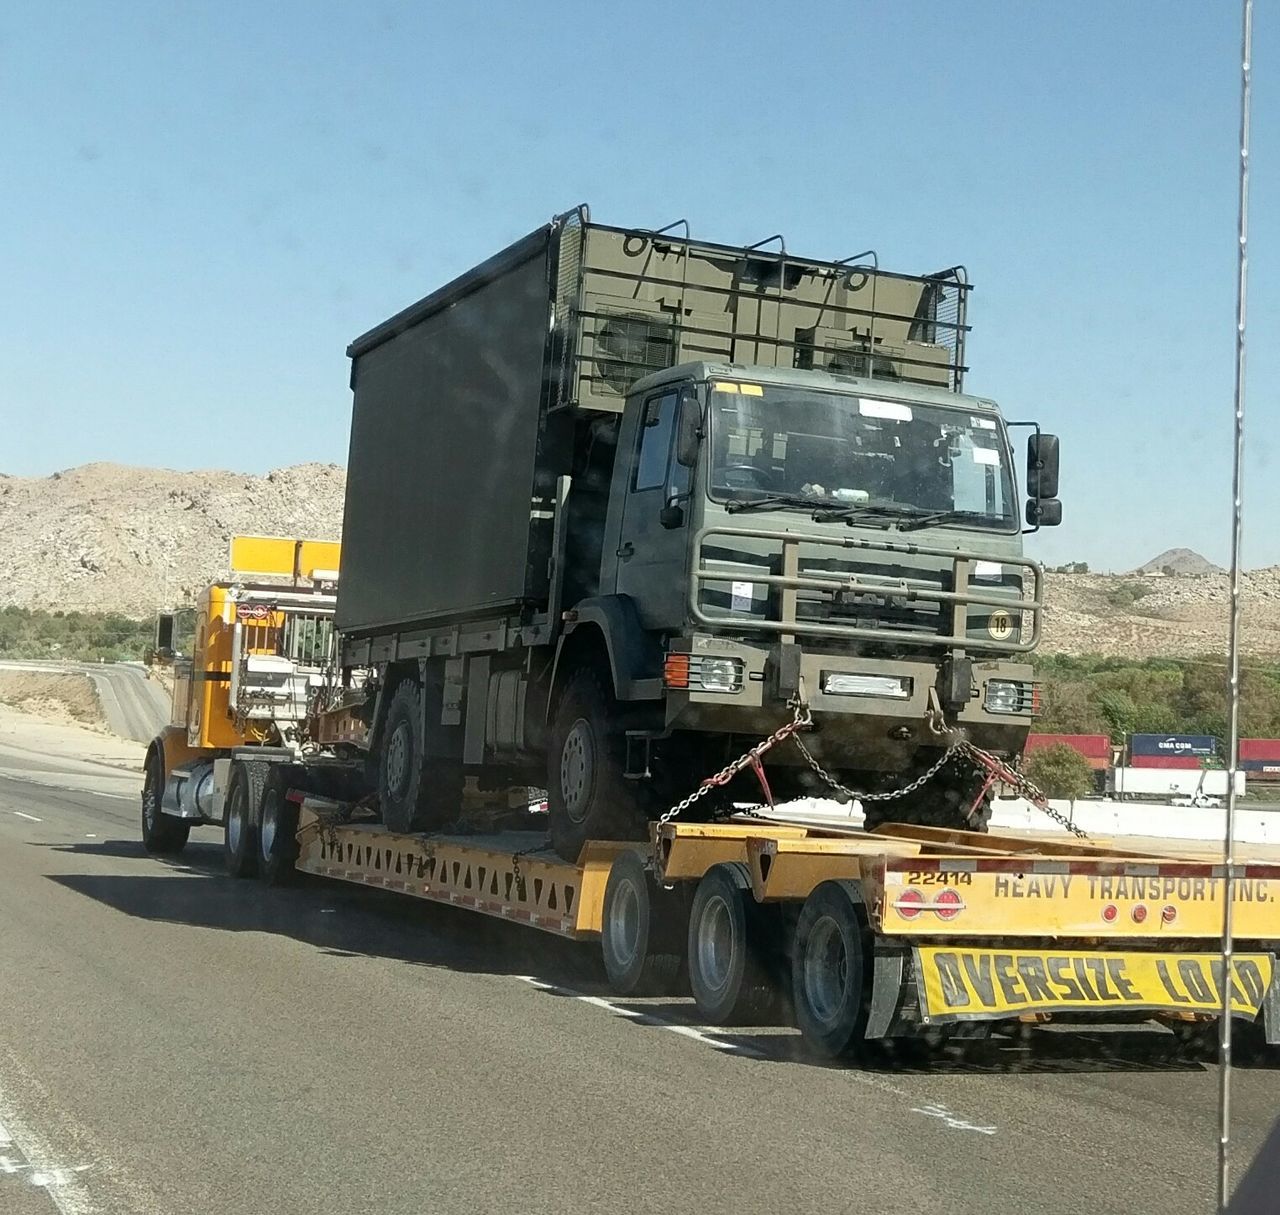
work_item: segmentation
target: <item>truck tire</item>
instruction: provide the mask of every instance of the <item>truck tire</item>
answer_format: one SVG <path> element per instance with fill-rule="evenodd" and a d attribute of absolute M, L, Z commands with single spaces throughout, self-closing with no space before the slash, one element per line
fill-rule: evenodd
<path fill-rule="evenodd" d="M 416 682 L 404 679 L 395 689 L 389 705 L 378 750 L 377 785 L 383 823 L 391 831 L 402 833 L 439 829 L 453 823 L 461 813 L 464 778 L 461 764 L 451 760 L 429 758 L 424 753 L 420 730 L 420 699 L 423 693 Z"/>
<path fill-rule="evenodd" d="M 258 850 L 257 834 L 266 764 L 232 760 L 229 773 L 224 826 L 224 859 L 227 873 L 234 878 L 246 878 L 254 876 L 257 870 Z"/>
<path fill-rule="evenodd" d="M 298 765 L 276 764 L 270 767 L 263 785 L 258 835 L 258 870 L 261 881 L 270 886 L 289 884 L 296 877 L 298 804 L 286 796 L 292 790 L 305 788 L 306 769 Z"/>
<path fill-rule="evenodd" d="M 549 830 L 554 850 L 566 860 L 576 861 L 584 844 L 590 839 L 613 840 L 643 839 L 647 828 L 646 785 L 625 779 L 625 738 L 614 698 L 606 689 L 600 674 L 587 667 L 573 675 L 560 698 L 554 715 L 548 751 L 548 790 Z"/>
<path fill-rule="evenodd" d="M 865 829 L 871 832 L 882 824 L 894 822 L 952 830 L 988 833 L 992 814 L 993 789 L 988 788 L 983 792 L 986 777 L 971 767 L 957 767 L 953 761 L 919 790 L 904 798 L 881 802 L 864 803 Z M 970 810 L 981 791 L 982 799 L 970 818 Z"/>
<path fill-rule="evenodd" d="M 739 862 L 713 865 L 698 883 L 689 917 L 688 948 L 690 987 L 702 1020 L 715 1025 L 777 1023 L 783 1012 L 783 1000 L 776 978 L 780 947 L 780 920 L 776 908 L 763 908 L 752 896 L 747 868 Z"/>
<path fill-rule="evenodd" d="M 191 823 L 162 813 L 161 802 L 165 781 L 162 754 L 156 750 L 147 760 L 141 799 L 141 833 L 144 850 L 153 855 L 175 855 L 181 852 L 188 841 Z"/>
<path fill-rule="evenodd" d="M 681 887 L 666 891 L 656 885 L 639 852 L 630 851 L 620 854 L 612 863 L 603 898 L 601 943 L 604 966 L 613 990 L 622 995 L 680 995 L 688 910 Z"/>
<path fill-rule="evenodd" d="M 865 1030 L 869 1011 L 871 939 L 865 913 L 853 882 L 828 880 L 816 887 L 804 904 L 797 922 L 792 948 L 792 991 L 796 1023 L 807 1046 L 817 1055 L 829 1059 L 855 1055 L 866 1049 Z"/>

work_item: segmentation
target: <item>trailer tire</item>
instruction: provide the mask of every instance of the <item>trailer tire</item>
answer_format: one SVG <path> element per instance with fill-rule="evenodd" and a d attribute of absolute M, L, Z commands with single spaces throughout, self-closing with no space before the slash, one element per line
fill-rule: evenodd
<path fill-rule="evenodd" d="M 248 762 L 232 759 L 228 781 L 224 830 L 224 860 L 227 873 L 234 878 L 247 878 L 256 875 L 258 864 L 258 827 L 266 765 L 259 762 Z"/>
<path fill-rule="evenodd" d="M 643 803 L 648 786 L 625 778 L 625 739 L 614 699 L 595 670 L 586 667 L 572 676 L 555 709 L 548 753 L 548 785 L 549 829 L 554 850 L 565 860 L 576 861 L 584 844 L 591 839 L 616 840 L 643 839 L 648 819 Z"/>
<path fill-rule="evenodd" d="M 401 833 L 437 829 L 454 823 L 461 811 L 464 777 L 461 765 L 451 760 L 429 758 L 424 752 L 420 731 L 421 697 L 425 694 L 412 679 L 404 679 L 399 683 L 391 697 L 378 748 L 377 787 L 383 823 L 390 831 Z"/>
<path fill-rule="evenodd" d="M 666 890 L 656 885 L 639 852 L 630 851 L 620 854 L 612 863 L 603 898 L 601 943 L 604 966 L 612 989 L 620 995 L 680 995 L 688 907 L 681 888 Z"/>
<path fill-rule="evenodd" d="M 826 881 L 817 886 L 803 905 L 796 926 L 792 950 L 792 990 L 796 1023 L 808 1047 L 817 1055 L 830 1059 L 854 1055 L 867 1050 L 865 1032 L 870 1004 L 869 1000 L 871 943 L 868 921 L 854 882 Z"/>
<path fill-rule="evenodd" d="M 778 1023 L 784 1013 L 784 1001 L 778 980 L 781 952 L 781 917 L 778 908 L 759 905 L 751 894 L 749 873 L 740 862 L 719 863 L 707 871 L 696 887 L 689 918 L 688 947 L 690 985 L 701 1019 L 714 1025 Z"/>
<path fill-rule="evenodd" d="M 298 804 L 286 796 L 291 790 L 305 788 L 306 769 L 299 765 L 277 764 L 270 767 L 263 785 L 258 835 L 258 873 L 264 884 L 271 886 L 290 884 L 298 874 L 295 865 L 299 851 L 296 836 L 298 824 Z"/>
<path fill-rule="evenodd" d="M 147 758 L 141 800 L 141 837 L 145 851 L 153 855 L 175 855 L 181 852 L 188 841 L 191 823 L 163 813 L 161 805 L 165 781 L 162 753 L 157 749 Z"/>

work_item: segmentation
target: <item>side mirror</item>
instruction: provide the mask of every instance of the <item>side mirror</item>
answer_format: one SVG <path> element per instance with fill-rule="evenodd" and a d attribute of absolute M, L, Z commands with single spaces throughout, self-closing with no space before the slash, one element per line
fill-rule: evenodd
<path fill-rule="evenodd" d="M 1062 505 L 1060 500 L 1056 498 L 1045 498 L 1043 499 L 1029 499 L 1026 505 L 1026 522 L 1031 528 L 1058 526 L 1062 523 Z"/>
<path fill-rule="evenodd" d="M 676 501 L 672 500 L 662 508 L 659 514 L 660 525 L 664 528 L 670 530 L 680 527 L 684 524 L 685 516 L 683 507 Z"/>
<path fill-rule="evenodd" d="M 1028 439 L 1027 456 L 1027 496 L 1034 500 L 1055 499 L 1058 493 L 1059 471 L 1059 436 L 1043 433 L 1035 433 Z"/>
<path fill-rule="evenodd" d="M 155 639 L 154 650 L 158 657 L 165 658 L 172 658 L 174 653 L 175 614 L 171 613 L 159 613 L 156 619 Z"/>
<path fill-rule="evenodd" d="M 682 466 L 692 468 L 697 464 L 699 446 L 702 435 L 702 421 L 701 406 L 695 389 L 685 389 L 681 394 L 675 452 L 676 462 Z"/>

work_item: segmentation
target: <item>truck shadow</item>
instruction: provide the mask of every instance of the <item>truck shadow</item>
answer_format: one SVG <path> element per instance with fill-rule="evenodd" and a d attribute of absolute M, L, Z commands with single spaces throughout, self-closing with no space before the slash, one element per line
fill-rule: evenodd
<path fill-rule="evenodd" d="M 1001 1026 L 986 1040 L 954 1039 L 934 1044 L 916 1041 L 880 1043 L 852 1063 L 816 1060 L 791 1026 L 706 1027 L 689 998 L 633 999 L 612 994 L 595 944 L 565 940 L 537 930 L 436 903 L 407 899 L 395 893 L 300 875 L 295 885 L 275 888 L 225 875 L 220 843 L 191 842 L 180 858 L 166 860 L 148 856 L 136 841 L 108 839 L 64 845 L 33 844 L 56 852 L 145 862 L 147 870 L 131 874 L 50 874 L 52 881 L 125 914 L 148 920 L 235 932 L 264 932 L 290 937 L 334 957 L 382 957 L 416 966 L 528 978 L 549 998 L 597 997 L 621 1021 L 643 1031 L 680 1026 L 724 1053 L 753 1060 L 892 1074 L 969 1074 L 1205 1071 L 1213 1063 L 1214 1051 L 1203 1039 L 1185 1043 L 1170 1033 L 1147 1026 L 1113 1028 Z M 1241 1066 L 1258 1065 L 1248 1056 L 1235 1060 Z"/>

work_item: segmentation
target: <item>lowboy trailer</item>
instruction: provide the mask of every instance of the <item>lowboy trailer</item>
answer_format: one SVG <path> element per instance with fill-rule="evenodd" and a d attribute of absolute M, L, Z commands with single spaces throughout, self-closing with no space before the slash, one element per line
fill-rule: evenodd
<path fill-rule="evenodd" d="M 824 1057 L 856 1057 L 879 1040 L 928 1035 L 981 1036 L 993 1022 L 1061 1015 L 1098 1022 L 1157 1019 L 1183 1027 L 1218 1016 L 1225 974 L 1219 952 L 1225 871 L 1213 859 L 1127 850 L 1101 842 L 887 824 L 873 832 L 819 820 L 787 823 L 744 814 L 720 823 L 656 823 L 649 844 L 592 840 L 573 863 L 556 856 L 542 831 L 463 835 L 395 834 L 359 807 L 270 781 L 261 819 L 264 856 L 275 851 L 269 881 L 297 870 L 466 908 L 576 940 L 599 941 L 608 978 L 620 994 L 660 994 L 690 988 L 702 1019 L 709 1024 L 778 1023 L 791 1016 L 810 1049 Z M 1233 1013 L 1270 1053 L 1280 1042 L 1280 996 L 1275 977 L 1280 925 L 1280 861 L 1238 864 L 1234 886 L 1236 935 L 1229 977 Z"/>

